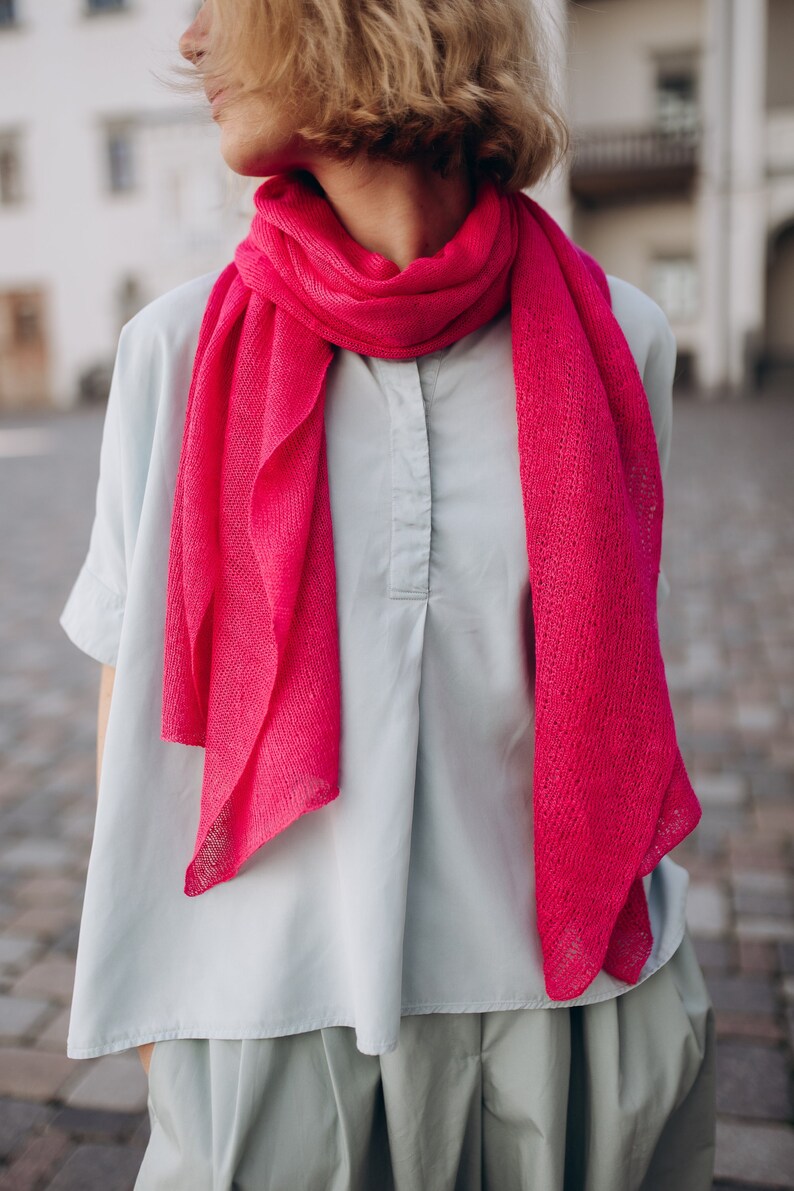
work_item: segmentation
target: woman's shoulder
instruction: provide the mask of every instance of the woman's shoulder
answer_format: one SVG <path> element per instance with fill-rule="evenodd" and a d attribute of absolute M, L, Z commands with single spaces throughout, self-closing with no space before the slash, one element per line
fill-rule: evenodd
<path fill-rule="evenodd" d="M 191 279 L 163 293 L 145 305 L 122 326 L 118 342 L 109 404 L 117 403 L 119 421 L 130 449 L 145 453 L 150 450 L 157 426 L 176 421 L 186 404 L 202 319 L 210 292 L 221 270 L 216 270 Z"/>
<path fill-rule="evenodd" d="M 166 353 L 177 351 L 188 341 L 197 338 L 206 304 L 213 286 L 223 269 L 217 269 L 188 280 L 164 292 L 146 304 L 123 325 L 119 341 L 120 346 L 139 348 L 148 343 L 159 346 Z"/>
<path fill-rule="evenodd" d="M 622 279 L 608 275 L 613 312 L 621 328 L 636 362 L 647 398 L 657 439 L 663 473 L 666 469 L 669 455 L 673 408 L 672 390 L 677 356 L 676 340 L 666 315 L 657 303 L 641 289 Z"/>
<path fill-rule="evenodd" d="M 115 466 L 122 467 L 128 481 L 125 500 L 141 503 L 153 456 L 171 459 L 180 440 L 201 324 L 208 297 L 219 274 L 218 270 L 193 278 L 163 293 L 145 305 L 123 325 L 119 336 L 105 420 L 105 451 L 119 454 Z"/>
<path fill-rule="evenodd" d="M 649 367 L 666 362 L 670 368 L 674 367 L 676 352 L 676 341 L 667 317 L 655 300 L 637 286 L 618 277 L 607 274 L 612 304 L 612 309 L 632 352 L 641 375 L 645 380 Z"/>

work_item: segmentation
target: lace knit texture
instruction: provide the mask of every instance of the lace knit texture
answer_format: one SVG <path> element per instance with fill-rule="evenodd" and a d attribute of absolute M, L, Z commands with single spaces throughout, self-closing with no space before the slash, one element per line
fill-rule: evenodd
<path fill-rule="evenodd" d="M 247 858 L 296 819 L 339 796 L 341 701 L 335 573 L 324 425 L 325 376 L 335 345 L 380 358 L 413 358 L 440 349 L 487 323 L 510 301 L 519 457 L 534 633 L 535 753 L 533 784 L 536 902 L 546 990 L 555 1001 L 580 996 L 601 969 L 635 984 L 653 945 L 642 878 L 696 826 L 702 812 L 679 751 L 659 640 L 656 595 L 661 551 L 663 492 L 655 435 L 642 380 L 610 305 L 605 273 L 527 194 L 506 194 L 488 179 L 479 182 L 475 205 L 454 237 L 435 256 L 416 259 L 404 270 L 350 237 L 324 196 L 294 174 L 268 178 L 256 191 L 252 227 L 213 287 L 203 318 L 188 399 L 171 525 L 166 617 L 161 738 L 205 748 L 198 831 L 183 890 L 192 897 L 234 877 Z"/>

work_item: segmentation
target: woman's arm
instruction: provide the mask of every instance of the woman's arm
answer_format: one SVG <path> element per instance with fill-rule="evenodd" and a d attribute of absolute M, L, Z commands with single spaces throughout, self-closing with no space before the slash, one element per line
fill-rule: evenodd
<path fill-rule="evenodd" d="M 97 727 L 97 792 L 99 789 L 102 759 L 107 721 L 109 713 L 112 693 L 115 676 L 115 667 L 102 663 L 100 682 Z"/>
<path fill-rule="evenodd" d="M 115 677 L 115 667 L 102 663 L 99 692 L 97 727 L 97 790 L 99 789 L 104 742 Z M 154 1043 L 148 1043 L 137 1047 L 145 1071 L 147 1075 L 152 1051 Z"/>

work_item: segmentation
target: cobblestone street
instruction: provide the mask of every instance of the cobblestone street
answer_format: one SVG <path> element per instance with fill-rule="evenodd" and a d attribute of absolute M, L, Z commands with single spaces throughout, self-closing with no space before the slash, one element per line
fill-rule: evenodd
<path fill-rule="evenodd" d="M 670 469 L 667 480 L 663 563 L 672 591 L 659 613 L 663 647 L 682 753 L 705 811 L 698 829 L 672 856 L 690 871 L 689 923 L 715 1006 L 718 1032 L 718 1149 L 715 1191 L 794 1188 L 794 1104 L 791 1096 L 794 1019 L 794 400 L 764 398 L 708 404 L 677 398 Z M 95 737 L 99 664 L 77 651 L 58 625 L 58 616 L 86 551 L 93 510 L 103 409 L 0 420 L 0 649 L 0 1044 L 0 1191 L 130 1191 L 148 1138 L 147 1083 L 136 1051 L 81 1062 L 66 1058 L 65 1047 L 84 874 L 90 849 L 95 799 Z"/>

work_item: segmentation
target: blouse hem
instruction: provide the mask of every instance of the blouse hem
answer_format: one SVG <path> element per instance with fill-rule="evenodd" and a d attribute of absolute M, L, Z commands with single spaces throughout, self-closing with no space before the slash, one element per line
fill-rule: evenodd
<path fill-rule="evenodd" d="M 149 1031 L 137 1036 L 111 1040 L 92 1047 L 76 1047 L 67 1042 L 66 1056 L 76 1060 L 96 1058 L 150 1043 L 168 1040 L 198 1038 L 218 1038 L 239 1040 L 286 1036 L 334 1026 L 343 1026 L 355 1029 L 357 1025 L 348 1013 L 310 1019 L 294 1025 L 274 1027 L 265 1025 L 254 1025 L 250 1027 L 205 1025 L 196 1024 L 155 1032 Z M 604 992 L 557 1002 L 542 998 L 481 1001 L 418 1003 L 401 1006 L 401 1016 L 437 1013 L 492 1012 L 504 1010 L 533 1008 L 562 1009 L 614 999 L 640 985 L 668 962 L 683 940 L 686 929 L 685 920 L 676 941 L 652 968 L 642 973 L 635 984 L 624 983 L 624 987 Z M 398 1040 L 392 1039 L 370 1041 L 357 1037 L 357 1050 L 370 1055 L 389 1053 L 397 1048 Z"/>

